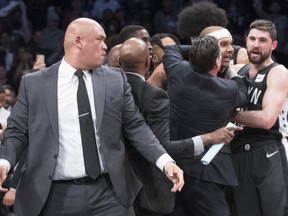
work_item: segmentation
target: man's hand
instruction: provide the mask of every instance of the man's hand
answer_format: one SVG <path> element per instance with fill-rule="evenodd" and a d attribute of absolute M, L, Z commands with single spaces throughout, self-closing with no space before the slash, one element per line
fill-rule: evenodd
<path fill-rule="evenodd" d="M 7 192 L 8 190 L 7 188 L 3 188 L 2 185 L 3 183 L 7 177 L 8 169 L 5 165 L 0 165 L 0 192 Z"/>
<path fill-rule="evenodd" d="M 172 162 L 167 162 L 164 167 L 164 171 L 168 179 L 173 182 L 174 185 L 172 189 L 171 188 L 171 192 L 181 191 L 182 188 L 184 184 L 184 179 L 183 172 L 176 164 L 171 161 Z"/>
<path fill-rule="evenodd" d="M 4 195 L 3 200 L 3 204 L 7 206 L 11 206 L 14 205 L 15 201 L 16 191 L 15 189 L 9 189 L 9 191 Z"/>
<path fill-rule="evenodd" d="M 234 136 L 234 131 L 238 131 L 242 130 L 242 127 L 224 127 L 217 130 L 205 135 L 202 135 L 201 138 L 203 142 L 204 145 L 209 144 L 216 144 L 223 143 L 227 144 L 231 142 L 233 140 Z"/>

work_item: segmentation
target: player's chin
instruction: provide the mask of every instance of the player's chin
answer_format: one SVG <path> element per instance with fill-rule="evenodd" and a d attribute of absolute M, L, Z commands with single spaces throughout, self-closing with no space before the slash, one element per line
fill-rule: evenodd
<path fill-rule="evenodd" d="M 228 68 L 230 64 L 230 61 L 222 61 L 221 68 Z"/>

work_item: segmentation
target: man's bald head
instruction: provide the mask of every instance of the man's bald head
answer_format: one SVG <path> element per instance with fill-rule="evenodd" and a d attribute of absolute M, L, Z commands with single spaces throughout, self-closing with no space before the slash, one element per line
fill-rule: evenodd
<path fill-rule="evenodd" d="M 73 44 L 74 37 L 78 35 L 82 37 L 85 35 L 88 35 L 94 32 L 95 26 L 102 28 L 99 23 L 91 19 L 85 18 L 80 18 L 72 21 L 68 26 L 65 33 L 64 40 L 64 50 L 71 47 Z"/>
<path fill-rule="evenodd" d="M 144 70 L 146 74 L 150 65 L 150 57 L 148 45 L 142 40 L 138 38 L 132 38 L 127 40 L 121 45 L 120 50 L 120 64 L 124 71 L 128 71 L 135 72 L 139 73 L 140 71 L 143 76 Z"/>
<path fill-rule="evenodd" d="M 118 44 L 111 48 L 108 54 L 107 59 L 107 65 L 111 67 L 118 67 L 118 68 L 120 67 L 119 63 L 120 49 L 120 48 L 122 44 Z"/>
<path fill-rule="evenodd" d="M 64 40 L 64 50 L 65 54 L 64 59 L 72 66 L 76 69 L 86 70 L 98 68 L 103 62 L 106 52 L 107 47 L 104 41 L 106 37 L 104 30 L 100 24 L 93 19 L 85 18 L 79 18 L 72 21 L 68 26 L 65 33 Z"/>

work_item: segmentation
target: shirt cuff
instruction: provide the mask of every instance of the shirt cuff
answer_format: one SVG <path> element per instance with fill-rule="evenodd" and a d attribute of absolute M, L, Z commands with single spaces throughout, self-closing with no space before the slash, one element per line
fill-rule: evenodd
<path fill-rule="evenodd" d="M 11 165 L 9 161 L 4 159 L 0 159 L 0 165 L 3 165 L 7 167 L 9 172 L 10 168 L 11 170 Z"/>
<path fill-rule="evenodd" d="M 164 171 L 164 167 L 167 162 L 174 162 L 175 164 L 175 161 L 171 158 L 169 154 L 165 153 L 159 157 L 156 162 L 156 166 L 162 171 Z"/>
<path fill-rule="evenodd" d="M 194 143 L 194 155 L 197 156 L 201 154 L 204 150 L 204 147 L 203 142 L 200 136 L 195 136 L 197 137 L 193 137 L 192 139 Z"/>

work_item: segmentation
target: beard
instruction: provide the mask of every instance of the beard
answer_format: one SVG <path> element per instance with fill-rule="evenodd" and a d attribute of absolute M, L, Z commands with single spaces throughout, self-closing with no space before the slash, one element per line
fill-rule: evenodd
<path fill-rule="evenodd" d="M 261 64 L 267 60 L 269 58 L 270 54 L 271 53 L 259 53 L 259 55 L 255 57 L 252 57 L 253 51 L 249 51 L 248 53 L 247 51 L 249 60 L 252 64 Z"/>

